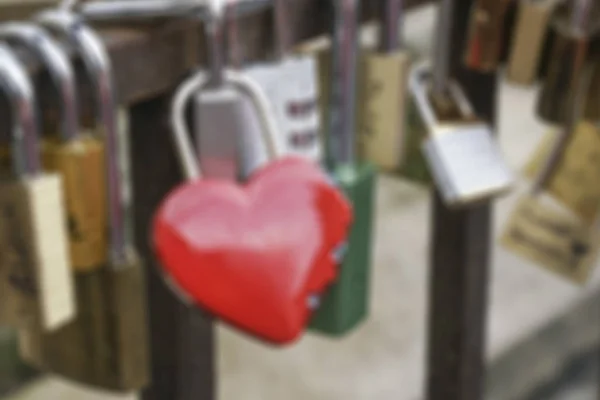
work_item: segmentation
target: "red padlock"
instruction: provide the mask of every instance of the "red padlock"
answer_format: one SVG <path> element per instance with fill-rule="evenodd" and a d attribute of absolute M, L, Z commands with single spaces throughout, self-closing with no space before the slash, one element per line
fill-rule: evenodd
<path fill-rule="evenodd" d="M 199 72 L 187 81 L 177 93 L 172 106 L 172 129 L 183 167 L 189 181 L 170 193 L 159 209 L 154 222 L 153 239 L 156 252 L 167 278 L 189 298 L 199 306 L 241 330 L 271 343 L 284 344 L 297 340 L 305 328 L 315 307 L 314 296 L 320 296 L 336 278 L 338 261 L 335 256 L 336 251 L 345 241 L 352 218 L 351 206 L 340 192 L 332 186 L 327 176 L 315 163 L 296 157 L 277 159 L 255 173 L 242 185 L 223 180 L 202 179 L 184 120 L 185 106 L 193 94 L 207 83 L 207 77 Z M 225 71 L 224 79 L 251 98 L 261 116 L 267 146 L 274 159 L 281 154 L 276 138 L 275 123 L 269 112 L 269 105 L 261 88 L 245 76 L 232 71 Z"/>

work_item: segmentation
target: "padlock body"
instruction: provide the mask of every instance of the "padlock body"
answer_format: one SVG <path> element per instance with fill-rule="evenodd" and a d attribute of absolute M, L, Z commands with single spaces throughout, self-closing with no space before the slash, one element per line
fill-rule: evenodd
<path fill-rule="evenodd" d="M 361 103 L 360 131 L 358 147 L 364 158 L 376 166 L 388 171 L 398 169 L 402 163 L 404 157 L 406 136 L 406 108 L 408 76 L 411 64 L 410 55 L 403 50 L 391 53 L 366 53 L 362 59 L 360 85 L 359 91 L 364 102 Z"/>
<path fill-rule="evenodd" d="M 519 9 L 517 20 L 513 35 L 513 40 L 507 70 L 507 76 L 508 80 L 514 83 L 525 85 L 533 84 L 537 77 L 539 64 L 542 54 L 548 30 L 550 18 L 554 7 L 550 1 L 538 2 L 523 1 L 518 4 Z"/>
<path fill-rule="evenodd" d="M 195 114 L 194 131 L 194 137 L 196 141 L 198 158 L 203 174 L 212 178 L 231 179 L 237 179 L 238 163 L 238 125 L 236 119 L 239 115 L 239 111 L 241 100 L 239 94 L 232 88 L 228 87 L 220 90 L 201 91 L 194 99 Z"/>
<path fill-rule="evenodd" d="M 499 64 L 501 55 L 506 12 L 510 1 L 504 0 L 478 0 L 473 5 L 468 33 L 468 37 L 465 58 L 465 65 L 469 68 L 481 72 L 490 72 L 497 68 Z"/>
<path fill-rule="evenodd" d="M 597 229 L 568 213 L 543 195 L 537 196 L 526 196 L 518 203 L 509 220 L 500 241 L 504 247 L 552 272 L 578 284 L 583 284 L 591 277 L 591 273 L 596 262 L 600 245 Z"/>
<path fill-rule="evenodd" d="M 107 252 L 107 233 L 105 160 L 104 143 L 90 135 L 82 134 L 78 139 L 65 143 L 61 142 L 58 138 L 45 140 L 42 144 L 42 159 L 44 167 L 48 170 L 61 174 L 64 183 L 67 217 L 67 224 L 69 231 L 70 253 L 73 268 L 77 271 L 87 271 L 102 265 L 106 262 Z"/>
<path fill-rule="evenodd" d="M 576 34 L 568 29 L 566 21 L 561 19 L 554 22 L 552 26 L 556 34 L 553 45 L 549 66 L 539 96 L 537 106 L 537 114 L 543 121 L 553 124 L 564 124 L 573 108 L 573 101 L 577 98 L 572 95 L 572 91 L 576 89 L 573 85 L 579 85 L 581 75 L 586 71 L 580 66 L 584 62 L 589 42 L 589 37 Z"/>
<path fill-rule="evenodd" d="M 554 172 L 545 186 L 545 191 L 573 212 L 584 221 L 591 223 L 595 221 L 600 211 L 600 187 L 596 184 L 600 179 L 600 131 L 596 125 L 586 121 L 581 121 L 575 128 L 571 135 L 569 142 L 563 150 Z M 526 177 L 534 179 L 538 176 L 550 154 L 556 139 L 556 132 L 549 132 L 526 167 L 524 172 Z"/>
<path fill-rule="evenodd" d="M 26 361 L 36 367 L 81 384 L 110 391 L 131 391 L 140 389 L 149 381 L 149 366 L 144 274 L 141 265 L 135 257 L 124 265 L 114 266 L 103 266 L 90 271 L 76 274 L 76 287 L 79 310 L 77 318 L 57 331 L 49 333 L 41 331 L 38 326 L 33 325 L 21 330 L 19 337 L 20 353 Z"/>
<path fill-rule="evenodd" d="M 436 128 L 440 121 L 448 122 L 469 121 L 474 119 L 472 108 L 460 86 L 453 82 L 449 85 L 450 90 L 445 96 L 434 96 L 430 91 L 429 85 L 430 79 L 430 73 L 426 67 L 416 67 L 413 72 L 417 76 L 409 79 L 415 79 L 410 88 L 411 95 L 407 110 L 406 158 L 400 169 L 400 174 L 405 178 L 415 182 L 429 184 L 433 182 L 428 164 L 421 150 L 422 144 Z"/>
<path fill-rule="evenodd" d="M 513 182 L 513 177 L 500 152 L 497 142 L 493 139 L 489 126 L 483 123 L 463 123 L 455 125 L 451 124 L 447 126 L 441 125 L 423 142 L 423 151 L 432 175 L 445 203 L 449 206 L 458 207 L 472 203 L 485 200 L 503 193 L 510 189 Z"/>
<path fill-rule="evenodd" d="M 35 321 L 46 331 L 56 330 L 74 318 L 76 311 L 73 281 L 70 274 L 71 264 L 69 259 L 62 182 L 60 176 L 53 174 L 42 174 L 37 176 L 3 183 L 0 189 L 0 230 L 3 234 L 7 251 L 0 254 L 0 268 L 7 268 L 10 282 L 14 289 L 14 304 L 18 307 L 14 315 L 20 324 Z"/>
<path fill-rule="evenodd" d="M 208 177 L 235 180 L 246 177 L 262 165 L 267 162 L 267 155 L 266 148 L 262 138 L 262 125 L 251 100 L 233 87 L 227 86 L 219 89 L 202 91 L 195 98 L 196 115 L 195 128 L 195 135 L 200 165 L 204 175 Z"/>
<path fill-rule="evenodd" d="M 338 280 L 324 294 L 311 322 L 310 329 L 330 336 L 340 336 L 350 332 L 366 319 L 369 313 L 372 258 L 372 237 L 374 213 L 374 201 L 376 182 L 376 168 L 367 162 L 354 165 L 340 165 L 333 171 L 333 178 L 344 192 L 352 204 L 354 211 L 354 221 L 348 238 L 347 249 L 339 270 Z"/>

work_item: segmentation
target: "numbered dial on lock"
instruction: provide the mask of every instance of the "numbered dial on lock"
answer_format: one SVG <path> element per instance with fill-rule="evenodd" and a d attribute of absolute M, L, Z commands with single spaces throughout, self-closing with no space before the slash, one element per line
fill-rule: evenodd
<path fill-rule="evenodd" d="M 155 247 L 166 273 L 183 292 L 203 308 L 244 331 L 272 343 L 285 344 L 297 339 L 304 329 L 313 310 L 312 298 L 321 294 L 337 277 L 337 262 L 334 252 L 345 240 L 351 220 L 351 208 L 345 199 L 329 182 L 326 176 L 317 165 L 299 158 L 292 157 L 276 161 L 256 172 L 244 186 L 222 180 L 206 179 L 189 183 L 173 192 L 162 204 L 155 219 L 153 237 Z"/>
<path fill-rule="evenodd" d="M 253 78 L 265 91 L 273 107 L 273 112 L 282 133 L 280 139 L 288 154 L 300 156 L 318 162 L 322 155 L 320 136 L 321 125 L 318 104 L 319 93 L 316 80 L 317 68 L 316 61 L 311 56 L 295 55 L 277 63 L 261 64 L 249 68 L 245 71 L 247 75 Z"/>

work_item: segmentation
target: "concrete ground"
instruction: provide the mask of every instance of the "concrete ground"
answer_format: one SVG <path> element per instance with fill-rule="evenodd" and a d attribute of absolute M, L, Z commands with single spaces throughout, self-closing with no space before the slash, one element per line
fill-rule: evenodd
<path fill-rule="evenodd" d="M 294 347 L 284 350 L 272 349 L 241 336 L 225 327 L 219 327 L 219 378 L 220 400 L 414 400 L 420 398 L 423 390 L 425 344 L 427 263 L 429 227 L 429 193 L 427 189 L 409 184 L 395 177 L 381 176 L 377 198 L 378 214 L 376 228 L 375 263 L 372 313 L 370 321 L 344 340 L 331 340 L 309 334 Z M 538 358 L 516 358 L 513 350 L 581 303 L 589 300 L 591 309 L 597 311 L 592 300 L 600 287 L 600 272 L 596 271 L 593 281 L 584 288 L 576 287 L 505 251 L 495 243 L 494 248 L 490 314 L 488 323 L 489 341 L 489 359 L 492 365 L 515 363 L 524 371 L 536 369 L 535 381 L 549 380 L 562 364 L 562 354 L 552 352 L 557 346 L 541 347 L 540 355 L 554 354 L 544 362 L 533 364 Z M 536 89 L 515 87 L 503 82 L 500 93 L 500 135 L 502 148 L 514 169 L 520 169 L 547 129 L 533 116 Z M 55 378 L 46 378 L 16 394 L 8 400 L 26 400 L 59 399 L 64 400 L 129 399 L 133 396 L 114 397 L 104 393 L 93 393 Z M 434 18 L 433 8 L 427 8 L 411 14 L 407 22 L 407 35 L 411 47 L 426 53 L 429 45 Z M 490 386 L 493 398 L 510 400 L 520 398 L 510 389 L 515 367 L 498 367 Z M 600 326 L 600 314 L 591 311 L 583 322 L 591 322 L 592 328 L 574 344 L 583 350 L 597 342 L 600 335 L 592 326 Z M 495 233 L 499 232 L 519 193 L 519 191 L 497 202 Z M 562 334 L 553 338 L 568 347 L 566 334 L 573 330 L 573 322 L 560 327 Z M 560 400 L 590 400 L 594 398 L 568 396 Z M 535 379 L 528 377 L 522 386 Z"/>

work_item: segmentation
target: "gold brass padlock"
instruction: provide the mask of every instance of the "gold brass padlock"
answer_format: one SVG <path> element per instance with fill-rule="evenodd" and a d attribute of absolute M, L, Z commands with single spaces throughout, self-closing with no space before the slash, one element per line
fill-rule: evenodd
<path fill-rule="evenodd" d="M 501 239 L 501 244 L 508 249 L 538 264 L 551 271 L 576 283 L 585 283 L 589 278 L 597 257 L 600 246 L 600 236 L 597 227 L 592 227 L 546 203 L 538 196 L 525 196 L 519 203 L 511 216 Z"/>
<path fill-rule="evenodd" d="M 106 262 L 106 195 L 104 189 L 105 175 L 104 156 L 104 146 L 102 141 L 87 133 L 78 133 L 78 109 L 75 97 L 75 81 L 73 75 L 66 73 L 69 69 L 63 65 L 67 61 L 55 56 L 49 72 L 58 90 L 61 100 L 61 134 L 54 136 L 47 135 L 42 144 L 42 164 L 47 170 L 59 173 L 63 177 L 67 215 L 67 224 L 69 231 L 71 263 L 75 271 L 87 271 L 100 266 Z"/>
<path fill-rule="evenodd" d="M 569 142 L 566 146 L 556 171 L 548 182 L 545 190 L 583 220 L 591 222 L 595 221 L 600 211 L 600 186 L 596 184 L 600 179 L 600 130 L 594 123 L 583 121 L 578 123 Z M 542 168 L 544 161 L 548 158 L 554 139 L 555 134 L 552 132 L 546 136 L 542 144 L 526 167 L 525 176 L 533 179 Z"/>
<path fill-rule="evenodd" d="M 526 194 L 519 202 L 510 217 L 499 242 L 507 249 L 577 284 L 583 284 L 589 279 L 597 259 L 600 246 L 600 231 L 597 223 L 599 194 L 592 184 L 588 192 L 582 186 L 573 193 L 565 192 L 596 177 L 600 174 L 600 164 L 586 158 L 600 154 L 600 144 L 597 137 L 590 137 L 597 134 L 596 128 L 584 122 L 573 131 L 574 125 L 563 128 L 559 136 L 552 141 L 552 146 L 544 144 L 526 170 L 527 175 L 536 174 L 531 193 Z M 582 155 L 573 151 L 581 150 L 582 145 L 591 147 Z"/>
<path fill-rule="evenodd" d="M 365 51 L 361 58 L 359 85 L 359 94 L 363 100 L 359 105 L 360 134 L 358 136 L 358 147 L 362 157 L 378 167 L 389 171 L 398 169 L 402 164 L 405 150 L 406 130 L 406 112 L 408 96 L 408 76 L 411 65 L 411 57 L 400 38 L 403 18 L 402 1 L 394 0 L 386 0 L 383 4 L 381 11 L 382 16 L 381 20 L 379 49 L 375 51 Z"/>
<path fill-rule="evenodd" d="M 91 134 L 83 133 L 67 140 L 57 137 L 47 138 L 42 144 L 42 160 L 46 169 L 60 173 L 64 180 L 72 265 L 75 271 L 87 271 L 100 266 L 106 262 L 107 247 L 106 238 L 106 202 L 105 185 L 104 146 L 102 142 Z"/>
<path fill-rule="evenodd" d="M 507 70 L 507 79 L 511 82 L 524 85 L 528 85 L 533 83 L 537 80 L 538 68 L 547 36 L 549 24 L 556 2 L 555 0 L 527 0 L 519 2 L 518 18 L 514 30 Z"/>
<path fill-rule="evenodd" d="M 505 20 L 509 4 L 511 0 L 477 0 L 472 7 L 468 33 L 466 51 L 464 61 L 466 66 L 470 69 L 481 72 L 490 72 L 496 69 L 499 64 L 502 50 Z"/>
<path fill-rule="evenodd" d="M 109 246 L 104 248 L 106 261 L 88 271 L 76 272 L 77 299 L 80 312 L 75 320 L 58 331 L 49 333 L 42 332 L 37 325 L 31 325 L 19 332 L 20 355 L 28 362 L 42 369 L 82 384 L 113 391 L 137 391 L 146 385 L 149 379 L 148 341 L 144 271 L 141 261 L 132 247 L 130 238 L 128 170 L 124 166 L 126 160 L 122 153 L 127 130 L 118 128 L 115 110 L 110 61 L 100 38 L 76 15 L 64 10 L 48 10 L 37 17 L 38 22 L 69 40 L 71 45 L 80 53 L 83 63 L 93 85 L 100 122 L 97 126 L 105 132 L 106 160 L 105 182 Z"/>
<path fill-rule="evenodd" d="M 538 116 L 547 123 L 564 125 L 570 112 L 576 105 L 571 103 L 577 98 L 571 95 L 571 90 L 579 90 L 572 85 L 581 84 L 585 81 L 580 78 L 588 71 L 585 66 L 589 53 L 591 38 L 593 34 L 590 28 L 588 19 L 589 15 L 589 5 L 587 1 L 578 0 L 574 3 L 570 15 L 560 15 L 553 21 L 552 26 L 556 34 L 552 50 L 549 67 L 538 99 L 537 110 Z"/>
<path fill-rule="evenodd" d="M 0 183 L 0 232 L 3 250 L 0 254 L 0 269 L 5 280 L 2 285 L 7 291 L 0 292 L 0 297 L 8 296 L 8 301 L 2 305 L 4 322 L 19 328 L 32 324 L 38 325 L 41 331 L 48 332 L 58 330 L 72 319 L 76 314 L 73 283 L 70 272 L 62 191 L 62 181 L 59 175 L 42 172 L 39 156 L 37 121 L 33 88 L 26 74 L 25 69 L 7 47 L 0 44 L 0 82 L 5 89 L 11 106 L 13 130 L 11 158 L 14 176 L 10 178 L 4 177 Z M 48 43 L 40 42 L 43 47 Z"/>
<path fill-rule="evenodd" d="M 595 182 L 600 178 L 600 143 L 596 126 L 586 122 L 579 122 L 581 117 L 588 88 L 589 74 L 583 73 L 584 51 L 577 54 L 581 59 L 577 62 L 573 62 L 572 76 L 574 80 L 567 93 L 568 99 L 565 121 L 558 134 L 553 136 L 551 145 L 544 143 L 527 168 L 526 175 L 535 175 L 531 192 L 524 197 L 513 212 L 505 229 L 501 241 L 506 248 L 535 262 L 545 268 L 577 283 L 584 283 L 591 276 L 591 272 L 597 258 L 600 245 L 599 237 L 598 214 L 600 210 L 600 193 L 596 188 Z"/>

